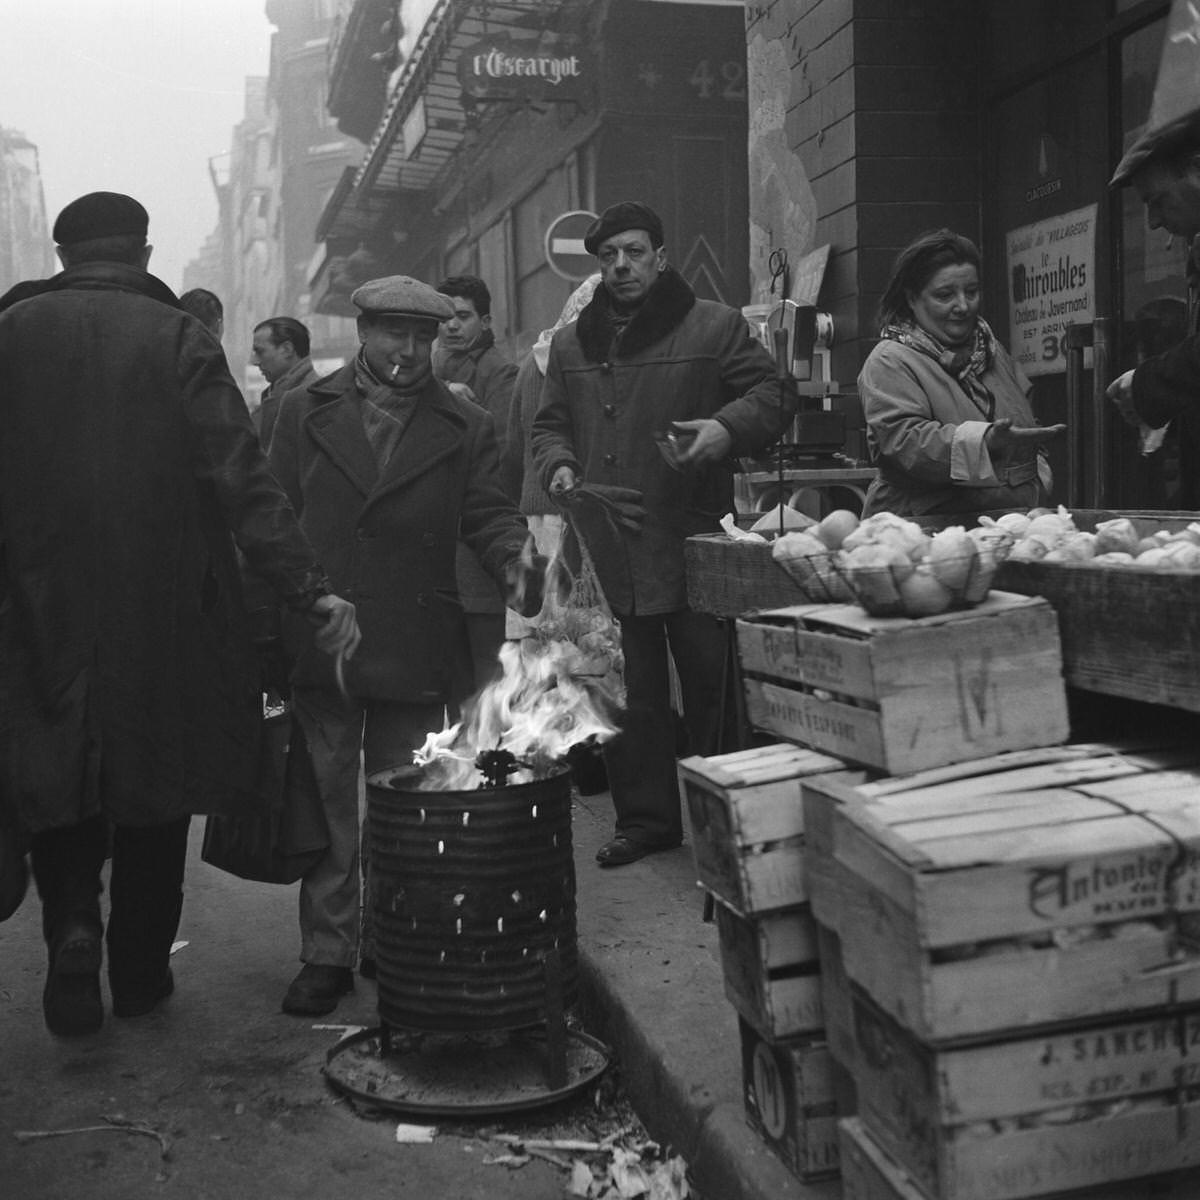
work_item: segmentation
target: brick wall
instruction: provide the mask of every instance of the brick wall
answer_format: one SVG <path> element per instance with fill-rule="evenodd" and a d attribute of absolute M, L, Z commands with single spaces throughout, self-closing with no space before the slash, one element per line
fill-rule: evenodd
<path fill-rule="evenodd" d="M 746 8 L 748 46 L 773 44 L 786 54 L 786 78 L 775 60 L 771 82 L 784 93 L 786 143 L 803 177 L 802 192 L 812 197 L 813 216 L 808 243 L 788 246 L 793 259 L 826 242 L 832 247 L 820 304 L 833 313 L 837 330 L 832 373 L 842 383 L 852 383 L 874 340 L 875 310 L 896 252 L 922 229 L 946 224 L 977 240 L 980 232 L 979 91 L 980 24 L 968 7 L 948 0 L 748 0 Z M 751 222 L 771 208 L 751 172 L 750 189 Z M 752 96 L 765 56 L 750 54 Z"/>

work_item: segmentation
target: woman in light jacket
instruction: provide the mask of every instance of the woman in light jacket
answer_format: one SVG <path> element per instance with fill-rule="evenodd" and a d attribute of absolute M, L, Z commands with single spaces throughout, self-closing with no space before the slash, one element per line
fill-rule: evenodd
<path fill-rule="evenodd" d="M 869 355 L 858 379 L 868 430 L 868 445 L 878 473 L 868 492 L 864 515 L 883 510 L 910 516 L 1034 507 L 1046 501 L 1051 481 L 1044 446 L 1066 426 L 1038 427 L 1029 399 L 1030 383 L 980 315 L 979 251 L 970 240 L 945 228 L 921 234 L 899 254 L 880 305 L 881 339 Z"/>

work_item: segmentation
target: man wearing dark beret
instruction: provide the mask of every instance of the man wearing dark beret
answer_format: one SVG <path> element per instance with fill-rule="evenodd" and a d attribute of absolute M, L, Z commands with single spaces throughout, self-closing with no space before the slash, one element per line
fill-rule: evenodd
<path fill-rule="evenodd" d="M 239 811 L 254 803 L 261 716 L 259 668 L 240 597 L 233 543 L 290 607 L 315 624 L 323 650 L 351 655 L 359 638 L 352 605 L 334 595 L 259 447 L 245 404 L 216 341 L 183 312 L 171 290 L 148 272 L 147 211 L 132 197 L 99 191 L 65 207 L 53 226 L 63 270 L 0 313 L 0 392 L 5 434 L 0 440 L 0 521 L 4 553 L 0 587 L 0 823 L 27 833 L 50 961 L 42 1004 L 47 1027 L 59 1037 L 93 1033 L 103 1022 L 101 872 L 112 843 L 107 968 L 114 1016 L 131 1019 L 149 1012 L 174 989 L 168 957 L 179 923 L 190 814 Z"/>
<path fill-rule="evenodd" d="M 727 641 L 717 618 L 687 608 L 683 546 L 688 535 L 718 531 L 721 517 L 733 509 L 733 458 L 763 449 L 788 427 L 798 402 L 789 387 L 783 405 L 770 354 L 753 338 L 740 311 L 696 296 L 686 280 L 668 264 L 662 221 L 644 202 L 624 201 L 607 208 L 586 232 L 585 247 L 598 258 L 602 282 L 576 321 L 553 335 L 542 399 L 532 430 L 533 453 L 542 482 L 553 498 L 585 515 L 588 491 L 628 498 L 630 490 L 642 493 L 643 522 L 618 522 L 592 547 L 601 585 L 621 625 L 627 699 L 621 734 L 603 747 L 616 815 L 615 835 L 596 855 L 602 866 L 620 866 L 681 843 L 682 831 L 668 654 L 677 668 L 691 753 L 706 755 L 716 750 Z"/>
<path fill-rule="evenodd" d="M 331 838 L 326 854 L 302 879 L 300 901 L 302 968 L 285 993 L 283 1011 L 301 1016 L 330 1012 L 350 987 L 360 946 L 359 783 L 361 765 L 368 774 L 411 761 L 413 752 L 470 690 L 471 661 L 463 610 L 456 592 L 456 544 L 461 537 L 511 604 L 527 612 L 540 603 L 540 582 L 526 564 L 527 524 L 500 484 L 493 418 L 483 408 L 456 395 L 433 375 L 431 356 L 439 325 L 455 312 L 449 298 L 409 276 L 391 276 L 366 282 L 354 292 L 360 347 L 355 359 L 327 378 L 283 395 L 269 453 L 272 465 L 338 590 L 355 601 L 364 642 L 339 687 L 329 663 L 300 645 L 292 679 L 295 708 L 308 737 Z M 373 969 L 368 943 L 362 947 L 364 975 Z"/>

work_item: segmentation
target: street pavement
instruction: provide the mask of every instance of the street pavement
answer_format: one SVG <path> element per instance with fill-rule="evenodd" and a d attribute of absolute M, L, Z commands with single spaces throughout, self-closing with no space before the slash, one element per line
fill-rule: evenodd
<path fill-rule="evenodd" d="M 594 861 L 595 850 L 612 835 L 612 800 L 607 793 L 577 800 L 573 824 L 577 877 L 582 1006 L 585 1027 L 612 1046 L 621 1065 L 624 1087 L 651 1135 L 674 1148 L 690 1165 L 689 1177 L 704 1200 L 839 1200 L 839 1182 L 801 1183 L 747 1123 L 742 1095 L 741 1053 L 736 1012 L 725 998 L 715 924 L 703 922 L 703 894 L 697 885 L 689 834 L 683 847 L 618 868 L 600 869 Z"/>
<path fill-rule="evenodd" d="M 325 1084 L 320 1068 L 341 1031 L 312 1026 L 375 1026 L 375 986 L 361 979 L 329 1018 L 291 1018 L 278 1011 L 281 995 L 297 964 L 296 888 L 246 883 L 199 861 L 201 821 L 195 821 L 179 950 L 173 959 L 177 991 L 151 1015 L 130 1022 L 109 1018 L 95 1037 L 59 1041 L 45 1031 L 40 1010 L 45 958 L 35 895 L 0 930 L 0 1192 L 4 1200 L 130 1200 L 164 1197 L 217 1200 L 270 1196 L 404 1200 L 560 1200 L 566 1175 L 552 1164 L 535 1160 L 517 1171 L 483 1161 L 498 1149 L 485 1135 L 508 1124 L 494 1118 L 486 1129 L 459 1125 L 430 1145 L 397 1145 L 392 1121 L 366 1120 Z M 577 800 L 573 822 L 577 864 L 581 1002 L 583 1027 L 614 1048 L 623 1087 L 651 1135 L 688 1161 L 693 1186 L 703 1200 L 837 1200 L 838 1184 L 802 1185 L 766 1147 L 744 1119 L 737 1020 L 723 994 L 715 927 L 704 923 L 689 845 L 618 869 L 600 870 L 593 853 L 611 833 L 611 802 L 606 794 Z M 152 1133 L 102 1131 L 19 1139 L 16 1134 L 87 1129 L 114 1120 L 134 1121 Z M 528 1136 L 538 1114 L 524 1114 L 519 1128 Z M 562 1111 L 546 1110 L 545 1121 L 559 1120 Z M 153 1133 L 168 1139 L 167 1158 Z"/>

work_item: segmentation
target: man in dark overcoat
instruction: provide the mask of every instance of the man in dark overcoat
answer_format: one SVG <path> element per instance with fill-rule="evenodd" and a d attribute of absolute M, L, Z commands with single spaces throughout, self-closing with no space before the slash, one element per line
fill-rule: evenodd
<path fill-rule="evenodd" d="M 353 985 L 360 921 L 359 810 L 360 763 L 368 773 L 408 763 L 429 732 L 443 729 L 446 708 L 461 700 L 470 660 L 462 606 L 456 589 L 455 546 L 460 536 L 515 607 L 526 608 L 540 597 L 540 581 L 532 577 L 526 522 L 500 485 L 492 417 L 477 405 L 452 393 L 432 372 L 431 354 L 439 323 L 453 313 L 450 302 L 427 284 L 403 275 L 370 281 L 354 292 L 361 346 L 356 358 L 331 376 L 282 397 L 269 459 L 339 592 L 355 602 L 364 642 L 338 687 L 328 661 L 294 639 L 288 639 L 298 658 L 292 676 L 294 704 L 307 736 L 330 832 L 330 847 L 300 882 L 301 970 L 284 994 L 283 1011 L 299 1015 L 325 1014 Z"/>
<path fill-rule="evenodd" d="M 189 815 L 233 811 L 252 802 L 261 716 L 259 671 L 243 610 L 232 541 L 291 608 L 320 624 L 323 647 L 352 653 L 357 636 L 352 605 L 330 594 L 329 584 L 262 454 L 245 405 L 217 342 L 180 308 L 171 290 L 148 272 L 147 211 L 130 196 L 103 192 L 83 196 L 62 210 L 52 230 L 64 270 L 0 314 L 0 803 L 0 820 L 31 833 L 31 856 L 50 957 L 43 1009 L 49 1029 L 60 1036 L 93 1032 L 102 1024 L 100 873 L 111 845 L 108 975 L 114 1015 L 131 1018 L 151 1010 L 174 987 L 168 958 L 180 918 Z"/>
<path fill-rule="evenodd" d="M 667 263 L 662 221 L 645 203 L 626 201 L 607 208 L 585 234 L 585 248 L 598 258 L 602 282 L 578 318 L 553 336 L 541 403 L 531 431 L 533 450 L 543 486 L 563 502 L 582 484 L 642 493 L 644 521 L 613 525 L 614 544 L 594 548 L 600 583 L 621 627 L 628 704 L 619 736 L 604 744 L 604 754 L 616 816 L 616 834 L 596 855 L 602 866 L 620 866 L 681 843 L 682 829 L 667 653 L 677 668 L 691 754 L 711 754 L 716 750 L 726 643 L 718 618 L 688 609 L 683 545 L 690 534 L 719 531 L 720 518 L 733 508 L 733 457 L 760 451 L 788 427 L 798 402 L 793 386 L 776 383 L 772 358 L 752 336 L 741 312 L 720 303 L 698 299 L 685 279 Z M 661 455 L 657 442 L 664 437 L 672 461 Z"/>

